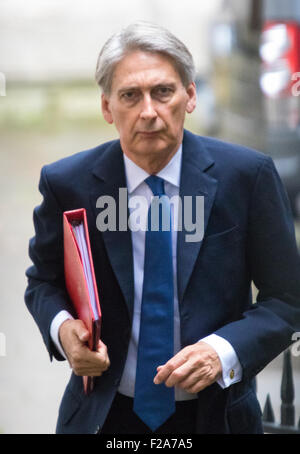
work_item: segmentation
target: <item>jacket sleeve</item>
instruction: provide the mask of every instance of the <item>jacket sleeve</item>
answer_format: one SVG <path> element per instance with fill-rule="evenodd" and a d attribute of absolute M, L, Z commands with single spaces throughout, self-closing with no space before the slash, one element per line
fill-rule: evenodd
<path fill-rule="evenodd" d="M 45 344 L 48 350 L 51 361 L 53 356 L 60 361 L 64 359 L 55 347 L 50 335 L 50 326 L 52 321 L 56 314 L 62 310 L 66 310 L 73 314 L 73 311 L 70 305 L 65 287 L 64 276 L 63 251 L 63 211 L 60 207 L 47 179 L 46 166 L 41 170 L 39 189 L 43 197 L 42 203 L 35 208 L 33 217 L 35 232 L 35 236 L 30 240 L 29 247 L 29 255 L 33 263 L 26 271 L 26 275 L 28 279 L 28 285 L 25 292 L 25 302 L 29 310 L 40 330 Z"/>
<path fill-rule="evenodd" d="M 240 320 L 234 321 L 217 330 L 215 334 L 225 338 L 233 347 L 237 354 L 243 369 L 243 378 L 251 378 L 261 371 L 265 366 L 292 343 L 293 333 L 300 330 L 300 259 L 295 237 L 294 224 L 289 202 L 284 188 L 271 158 L 266 157 L 257 174 L 250 207 L 247 240 L 247 258 L 252 279 L 258 291 L 256 302 L 243 314 Z"/>

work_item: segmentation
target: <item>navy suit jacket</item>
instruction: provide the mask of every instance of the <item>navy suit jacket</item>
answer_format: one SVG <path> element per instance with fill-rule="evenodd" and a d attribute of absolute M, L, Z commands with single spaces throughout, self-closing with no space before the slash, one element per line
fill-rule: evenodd
<path fill-rule="evenodd" d="M 198 394 L 197 433 L 253 433 L 261 431 L 261 412 L 255 393 L 254 378 L 270 361 L 291 344 L 293 332 L 300 330 L 300 262 L 294 234 L 293 220 L 288 200 L 271 158 L 259 152 L 210 138 L 200 137 L 184 130 L 182 165 L 179 196 L 204 196 L 204 236 L 201 242 L 185 242 L 185 229 L 178 233 L 177 252 L 178 293 L 180 314 L 182 347 L 192 344 L 208 334 L 215 333 L 229 341 L 237 354 L 243 370 L 243 381 L 223 390 L 216 382 Z M 39 186 L 44 199 L 34 212 L 35 236 L 30 242 L 30 254 L 33 264 L 27 271 L 28 285 L 25 295 L 25 302 L 39 327 L 50 356 L 62 360 L 51 339 L 49 329 L 54 316 L 61 310 L 72 310 L 65 289 L 63 269 L 63 244 L 62 211 L 85 207 L 87 212 L 96 277 L 103 314 L 102 338 L 108 349 L 111 366 L 102 376 L 97 378 L 94 392 L 89 396 L 83 395 L 82 378 L 72 374 L 61 402 L 56 433 L 94 433 L 100 431 L 119 385 L 126 358 L 131 329 L 134 297 L 133 255 L 130 231 L 97 231 L 96 218 L 100 210 L 96 208 L 96 200 L 103 195 L 111 195 L 117 202 L 119 188 L 126 188 L 125 170 L 120 143 L 117 139 L 43 167 Z M 252 303 L 252 280 L 258 290 L 256 302 Z"/>

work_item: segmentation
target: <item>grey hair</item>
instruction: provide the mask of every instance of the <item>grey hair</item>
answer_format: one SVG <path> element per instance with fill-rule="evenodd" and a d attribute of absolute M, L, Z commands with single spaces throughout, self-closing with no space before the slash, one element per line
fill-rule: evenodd
<path fill-rule="evenodd" d="M 192 55 L 184 44 L 170 32 L 164 28 L 155 24 L 143 21 L 139 21 L 128 26 L 112 36 L 107 40 L 100 52 L 97 63 L 95 78 L 97 83 L 102 89 L 103 93 L 109 95 L 111 90 L 111 86 L 114 69 L 121 59 L 133 51 L 138 50 L 145 52 L 158 53 L 168 56 L 172 60 L 184 86 L 194 81 L 195 77 L 195 68 Z"/>

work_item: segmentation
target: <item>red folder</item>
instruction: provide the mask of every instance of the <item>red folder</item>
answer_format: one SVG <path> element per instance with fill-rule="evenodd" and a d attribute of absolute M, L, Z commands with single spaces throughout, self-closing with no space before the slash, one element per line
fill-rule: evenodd
<path fill-rule="evenodd" d="M 101 312 L 95 276 L 90 244 L 86 214 L 86 210 L 83 208 L 76 210 L 63 212 L 64 243 L 64 261 L 65 281 L 67 290 L 77 315 L 79 319 L 83 321 L 90 334 L 88 345 L 92 351 L 96 351 L 100 337 L 101 323 Z M 87 395 L 93 390 L 93 377 L 83 377 L 84 391 Z"/>

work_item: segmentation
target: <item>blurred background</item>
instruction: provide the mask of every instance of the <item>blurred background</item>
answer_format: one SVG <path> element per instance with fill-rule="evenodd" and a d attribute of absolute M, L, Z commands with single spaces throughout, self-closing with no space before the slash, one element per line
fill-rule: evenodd
<path fill-rule="evenodd" d="M 199 134 L 214 136 L 253 147 L 272 156 L 287 189 L 294 215 L 297 240 L 300 247 L 300 97 L 296 91 L 297 72 L 300 78 L 300 0 L 211 0 L 205 3 L 194 0 L 121 0 L 76 2 L 68 0 L 0 0 L 0 189 L 1 210 L 0 227 L 1 274 L 0 337 L 0 433 L 54 433 L 59 404 L 70 373 L 67 362 L 50 362 L 39 332 L 25 306 L 23 298 L 26 285 L 25 270 L 30 264 L 27 251 L 29 238 L 33 236 L 32 210 L 41 201 L 38 184 L 41 166 L 55 160 L 117 137 L 114 128 L 103 122 L 100 109 L 100 92 L 94 81 L 96 60 L 102 46 L 112 33 L 136 20 L 150 20 L 167 27 L 186 44 L 193 54 L 197 69 L 198 108 L 187 118 L 186 127 Z M 282 354 L 257 376 L 257 391 L 262 410 L 269 393 L 276 422 L 280 422 L 281 402 Z M 294 409 L 296 425 L 300 415 L 300 356 L 291 355 L 292 376 L 286 368 L 284 382 L 288 384 L 288 392 L 283 391 L 283 396 Z"/>

